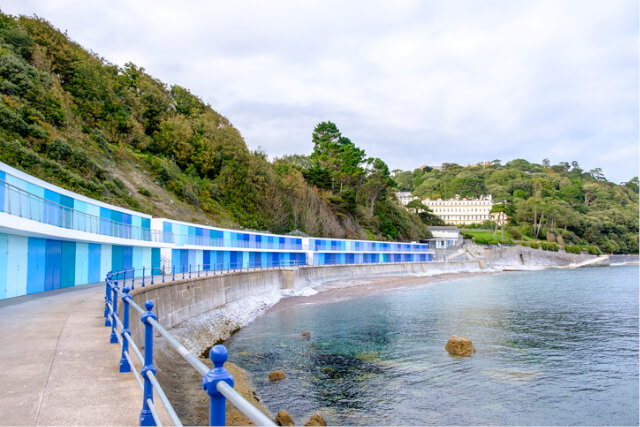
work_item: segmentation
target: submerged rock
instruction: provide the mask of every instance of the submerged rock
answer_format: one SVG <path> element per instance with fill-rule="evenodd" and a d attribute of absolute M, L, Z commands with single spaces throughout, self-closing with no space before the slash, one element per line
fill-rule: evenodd
<path fill-rule="evenodd" d="M 303 425 L 305 426 L 327 426 L 327 425 L 322 415 L 318 412 L 311 416 L 308 422 Z"/>
<path fill-rule="evenodd" d="M 270 382 L 281 380 L 286 378 L 286 377 L 285 373 L 281 370 L 277 370 L 273 371 L 268 374 L 268 378 Z"/>
<path fill-rule="evenodd" d="M 465 337 L 459 337 L 453 334 L 449 339 L 445 347 L 445 348 L 451 355 L 464 356 L 469 356 L 476 352 L 471 340 Z"/>
<path fill-rule="evenodd" d="M 293 426 L 295 425 L 293 420 L 291 416 L 288 412 L 284 410 L 280 410 L 277 415 L 275 421 L 277 425 L 282 426 Z"/>

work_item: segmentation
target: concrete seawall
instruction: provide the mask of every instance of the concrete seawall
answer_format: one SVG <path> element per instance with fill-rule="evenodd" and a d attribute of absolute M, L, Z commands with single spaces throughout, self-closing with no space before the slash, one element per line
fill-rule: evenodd
<path fill-rule="evenodd" d="M 155 305 L 154 311 L 158 316 L 158 320 L 165 328 L 170 329 L 188 320 L 196 318 L 217 308 L 246 297 L 274 293 L 279 293 L 284 283 L 287 287 L 293 274 L 291 270 L 281 269 L 277 270 L 264 270 L 245 272 L 240 272 L 173 281 L 135 289 L 131 293 L 133 300 L 143 308 L 146 300 L 153 300 Z M 142 342 L 143 325 L 138 321 L 138 316 L 133 317 L 137 320 L 129 322 L 132 336 L 136 342 Z M 122 317 L 122 304 L 118 308 Z"/>
<path fill-rule="evenodd" d="M 369 277 L 413 275 L 430 275 L 448 272 L 459 272 L 480 271 L 485 268 L 484 261 L 457 261 L 453 262 L 402 263 L 386 264 L 368 264 L 301 267 L 294 272 L 293 282 L 296 290 L 309 286 L 313 287 L 328 281 L 354 278 Z"/>
<path fill-rule="evenodd" d="M 233 332 L 264 312 L 281 298 L 283 290 L 294 293 L 304 288 L 316 286 L 328 281 L 365 277 L 399 276 L 406 275 L 431 275 L 449 272 L 483 271 L 484 261 L 458 261 L 449 263 L 439 262 L 316 266 L 243 272 L 173 281 L 135 289 L 131 293 L 134 301 L 141 306 L 149 299 L 154 301 L 158 320 L 165 328 L 171 329 L 192 352 L 200 352 L 212 343 L 226 338 Z M 142 342 L 143 325 L 138 320 L 138 316 L 134 316 L 129 326 L 135 342 Z M 122 307 L 120 303 L 119 310 L 122 317 Z"/>
<path fill-rule="evenodd" d="M 536 249 L 520 246 L 510 246 L 508 247 L 494 247 L 486 251 L 487 266 L 506 267 L 517 268 L 538 267 L 567 266 L 573 264 L 578 264 L 598 257 L 594 255 L 584 254 L 574 254 L 562 252 L 545 251 L 541 249 Z M 609 265 L 608 260 L 598 265 Z"/>
<path fill-rule="evenodd" d="M 470 272 L 508 268 L 519 269 L 570 266 L 597 259 L 592 255 L 545 251 L 518 246 L 487 249 L 483 257 L 476 260 L 441 262 L 314 266 L 242 272 L 180 280 L 135 289 L 131 294 L 135 302 L 141 306 L 149 299 L 154 301 L 159 322 L 167 329 L 172 329 L 190 351 L 198 353 L 215 342 L 228 338 L 230 334 L 263 313 L 285 294 L 295 294 L 306 288 L 313 288 L 330 281 L 369 277 L 434 275 L 450 272 Z M 142 325 L 135 315 L 130 327 L 135 342 L 142 342 Z M 594 265 L 609 265 L 609 258 L 603 257 Z"/>

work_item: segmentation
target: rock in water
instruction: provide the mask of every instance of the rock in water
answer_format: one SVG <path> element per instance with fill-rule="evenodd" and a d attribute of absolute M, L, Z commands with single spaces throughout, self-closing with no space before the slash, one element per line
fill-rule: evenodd
<path fill-rule="evenodd" d="M 451 355 L 464 356 L 468 356 L 472 355 L 476 351 L 472 343 L 468 338 L 464 337 L 459 337 L 453 334 L 449 339 L 445 347 L 445 348 Z"/>
<path fill-rule="evenodd" d="M 277 425 L 282 426 L 293 426 L 295 425 L 290 414 L 286 411 L 284 410 L 280 410 L 277 415 L 275 421 Z"/>
<path fill-rule="evenodd" d="M 311 416 L 311 417 L 308 422 L 303 425 L 305 426 L 327 426 L 327 425 L 324 419 L 320 413 L 316 413 Z"/>
<path fill-rule="evenodd" d="M 286 377 L 285 373 L 281 370 L 276 370 L 269 373 L 268 376 L 269 381 L 276 381 L 281 380 L 286 378 Z"/>
<path fill-rule="evenodd" d="M 310 339 L 310 335 L 311 335 L 310 331 L 306 331 L 301 334 L 302 339 L 303 338 L 306 339 Z"/>

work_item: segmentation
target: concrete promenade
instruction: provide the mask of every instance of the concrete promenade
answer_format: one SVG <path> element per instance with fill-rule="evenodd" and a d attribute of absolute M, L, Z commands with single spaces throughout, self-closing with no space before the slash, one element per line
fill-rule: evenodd
<path fill-rule="evenodd" d="M 109 343 L 109 328 L 104 327 L 104 285 L 89 285 L 52 291 L 0 301 L 0 425 L 138 425 L 142 401 L 142 392 L 132 373 L 119 373 L 120 345 Z M 159 399 L 154 399 L 164 423 L 168 421 Z"/>

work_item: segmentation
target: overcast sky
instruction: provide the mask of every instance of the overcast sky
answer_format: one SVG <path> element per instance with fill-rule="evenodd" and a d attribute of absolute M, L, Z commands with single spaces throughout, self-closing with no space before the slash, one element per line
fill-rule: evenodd
<path fill-rule="evenodd" d="M 546 157 L 553 163 L 577 160 L 585 170 L 601 167 L 610 181 L 621 182 L 639 174 L 639 45 L 638 2 L 634 0 L 468 1 L 264 1 L 2 0 L 2 12 L 42 16 L 82 46 L 119 65 L 131 61 L 166 83 L 183 85 L 229 119 L 239 129 L 251 149 L 262 148 L 271 158 L 293 153 L 308 154 L 312 152 L 311 132 L 318 122 L 330 120 L 370 156 L 383 158 L 393 170 L 450 162 L 462 164 L 499 159 L 505 161 L 520 157 L 539 164 Z"/>

